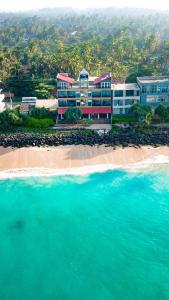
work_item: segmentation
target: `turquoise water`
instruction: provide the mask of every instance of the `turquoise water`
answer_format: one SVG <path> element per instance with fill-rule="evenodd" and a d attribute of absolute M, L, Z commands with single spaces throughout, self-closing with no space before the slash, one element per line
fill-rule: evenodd
<path fill-rule="evenodd" d="M 142 300 L 169 299 L 169 172 L 156 170 L 152 172 L 130 174 L 122 171 L 111 171 L 101 174 L 94 174 L 88 177 L 54 177 L 5 180 L 0 182 L 0 300 L 121 300 Z"/>

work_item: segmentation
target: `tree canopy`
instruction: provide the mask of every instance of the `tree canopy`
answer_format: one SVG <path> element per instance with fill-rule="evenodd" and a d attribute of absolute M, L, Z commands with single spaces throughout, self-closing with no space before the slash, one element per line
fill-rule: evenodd
<path fill-rule="evenodd" d="M 0 26 L 0 80 L 2 80 L 4 90 L 13 92 L 17 96 L 27 96 L 36 95 L 41 98 L 45 98 L 51 96 L 51 89 L 56 83 L 56 76 L 58 72 L 68 72 L 72 76 L 76 78 L 78 74 L 84 67 L 93 75 L 98 75 L 104 71 L 111 71 L 114 77 L 121 77 L 130 82 L 134 80 L 136 76 L 153 75 L 169 75 L 169 13 L 157 12 L 148 10 L 120 9 L 109 8 L 109 9 L 88 10 L 85 12 L 77 12 L 70 9 L 53 9 L 30 13 L 1 13 L 0 16 L 1 21 Z"/>

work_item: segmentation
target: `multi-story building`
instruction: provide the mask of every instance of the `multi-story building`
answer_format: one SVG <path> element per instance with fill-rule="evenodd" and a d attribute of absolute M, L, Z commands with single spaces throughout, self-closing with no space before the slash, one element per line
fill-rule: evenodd
<path fill-rule="evenodd" d="M 0 112 L 2 112 L 5 108 L 5 103 L 3 101 L 5 97 L 3 93 L 2 95 L 2 91 L 0 88 Z"/>
<path fill-rule="evenodd" d="M 69 77 L 67 73 L 59 73 L 57 77 L 57 87 L 58 109 L 58 120 L 64 120 L 64 114 L 68 107 L 79 107 L 82 113 L 83 117 L 93 120 L 94 122 L 103 121 L 109 122 L 114 115 L 127 115 L 129 112 L 132 105 L 137 103 L 143 105 L 148 105 L 155 107 L 161 104 L 169 105 L 169 77 L 160 76 L 160 77 L 137 77 L 137 83 L 120 83 L 116 82 L 112 84 L 114 80 L 109 72 L 105 72 L 99 77 L 91 77 L 86 70 L 82 70 L 77 81 Z"/>
<path fill-rule="evenodd" d="M 160 104 L 169 105 L 169 77 L 165 76 L 160 76 L 158 77 L 139 77 L 137 78 L 137 82 L 140 88 L 140 93 L 141 97 L 140 102 L 141 100 L 141 105 L 149 105 L 155 108 L 157 106 Z"/>
<path fill-rule="evenodd" d="M 112 87 L 112 111 L 113 115 L 124 115 L 128 114 L 130 109 L 133 104 L 140 103 L 140 90 L 139 86 L 135 83 L 130 83 L 128 84 L 113 84 Z"/>
<path fill-rule="evenodd" d="M 58 92 L 57 90 L 58 106 L 58 116 L 59 120 L 64 119 L 64 114 L 68 107 L 79 107 L 81 111 L 84 118 L 92 119 L 94 121 L 100 119 L 104 120 L 104 122 L 110 122 L 112 113 L 112 99 L 111 90 L 112 78 L 111 73 L 107 72 L 103 73 L 100 77 L 93 77 L 89 76 L 89 74 L 86 70 L 82 70 L 79 75 L 79 77 L 77 81 L 69 77 L 67 73 L 59 73 L 57 76 L 57 86 Z"/>

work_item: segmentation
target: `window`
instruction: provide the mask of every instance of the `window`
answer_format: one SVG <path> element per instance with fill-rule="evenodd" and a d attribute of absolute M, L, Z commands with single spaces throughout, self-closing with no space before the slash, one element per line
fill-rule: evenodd
<path fill-rule="evenodd" d="M 101 88 L 110 88 L 111 86 L 111 82 L 101 82 Z"/>
<path fill-rule="evenodd" d="M 126 90 L 126 96 L 134 96 L 134 90 Z"/>
<path fill-rule="evenodd" d="M 111 97 L 111 91 L 107 91 L 109 90 L 105 91 L 107 90 L 103 91 L 102 92 L 102 97 Z"/>
<path fill-rule="evenodd" d="M 101 97 L 101 92 L 92 92 L 92 96 L 93 98 L 97 97 Z"/>
<path fill-rule="evenodd" d="M 114 106 L 123 106 L 123 100 L 114 100 L 113 103 Z"/>
<path fill-rule="evenodd" d="M 80 100 L 76 101 L 76 106 L 80 106 L 80 101 L 78 101 Z"/>
<path fill-rule="evenodd" d="M 136 92 L 136 96 L 139 96 L 140 94 L 139 90 L 137 91 Z"/>
<path fill-rule="evenodd" d="M 67 82 L 63 82 L 62 81 L 58 82 L 58 87 L 63 89 L 68 87 L 68 86 Z"/>
<path fill-rule="evenodd" d="M 150 90 L 152 93 L 156 93 L 157 91 L 157 86 L 156 85 L 152 85 L 150 89 Z"/>
<path fill-rule="evenodd" d="M 130 99 L 126 99 L 125 102 L 126 107 L 128 105 L 133 105 L 134 101 L 135 100 Z"/>
<path fill-rule="evenodd" d="M 112 104 L 111 99 L 110 101 L 108 100 L 109 101 L 106 100 L 104 101 L 102 101 L 102 105 L 105 106 L 111 106 Z"/>
<path fill-rule="evenodd" d="M 114 116 L 115 115 L 119 115 L 123 114 L 123 108 L 114 108 L 113 111 Z"/>
<path fill-rule="evenodd" d="M 69 107 L 71 107 L 74 106 L 72 107 L 76 106 L 76 101 L 72 100 L 68 100 L 67 102 Z"/>
<path fill-rule="evenodd" d="M 67 98 L 67 92 L 65 91 L 58 91 L 58 98 Z"/>
<path fill-rule="evenodd" d="M 147 90 L 146 86 L 142 86 L 142 93 L 146 93 L 147 91 Z"/>
<path fill-rule="evenodd" d="M 76 93 L 73 91 L 68 91 L 67 94 L 68 98 L 76 98 Z"/>
<path fill-rule="evenodd" d="M 60 101 L 59 99 L 58 104 L 58 106 L 61 107 L 67 107 L 68 105 L 67 106 L 67 101 L 66 100 L 64 101 Z"/>
<path fill-rule="evenodd" d="M 93 106 L 101 106 L 102 105 L 102 101 L 98 100 L 93 100 Z"/>
<path fill-rule="evenodd" d="M 92 100 L 88 100 L 88 106 L 92 106 Z"/>
<path fill-rule="evenodd" d="M 130 110 L 130 108 L 125 108 L 125 114 L 129 114 Z"/>
<path fill-rule="evenodd" d="M 123 97 L 123 90 L 116 90 L 115 93 L 115 97 Z"/>
<path fill-rule="evenodd" d="M 162 87 L 161 90 L 162 93 L 167 93 L 168 91 L 168 87 Z"/>
<path fill-rule="evenodd" d="M 80 98 L 80 92 L 76 92 L 76 98 Z"/>

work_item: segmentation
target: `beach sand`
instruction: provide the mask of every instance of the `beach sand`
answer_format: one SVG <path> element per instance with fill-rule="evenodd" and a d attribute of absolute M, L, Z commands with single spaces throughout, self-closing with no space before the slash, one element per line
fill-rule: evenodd
<path fill-rule="evenodd" d="M 0 147 L 0 177 L 19 177 L 19 174 L 24 177 L 26 176 L 54 174 L 87 173 L 109 169 L 118 168 L 126 168 L 130 166 L 136 165 L 141 167 L 145 164 L 162 163 L 169 163 L 169 147 L 163 146 L 156 148 L 149 146 L 144 146 L 140 148 L 129 147 L 125 148 L 118 147 L 117 149 L 113 149 L 113 147 L 97 146 L 92 147 L 88 146 L 78 145 L 72 146 L 46 147 L 37 148 L 39 147 L 19 148 L 6 148 Z"/>

